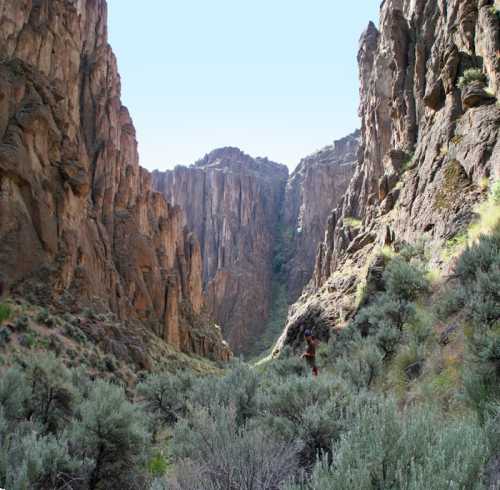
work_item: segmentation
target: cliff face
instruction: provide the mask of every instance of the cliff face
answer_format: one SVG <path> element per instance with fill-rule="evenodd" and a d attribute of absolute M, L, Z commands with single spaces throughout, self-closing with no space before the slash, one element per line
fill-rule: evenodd
<path fill-rule="evenodd" d="M 326 224 L 332 209 L 337 207 L 353 175 L 360 141 L 360 134 L 358 130 L 311 155 L 303 159 L 291 176 L 287 184 L 283 213 L 284 227 L 288 232 L 287 239 L 288 253 L 289 260 L 285 266 L 288 285 L 288 299 L 291 304 L 296 300 L 312 276 L 318 244 L 322 241 Z"/>
<path fill-rule="evenodd" d="M 355 308 L 352 300 L 359 278 L 367 268 L 377 247 L 398 242 L 414 242 L 423 236 L 431 246 L 441 247 L 445 241 L 460 233 L 473 217 L 473 206 L 484 197 L 485 182 L 500 178 L 500 145 L 499 141 L 500 109 L 497 101 L 500 87 L 500 28 L 491 1 L 485 0 L 384 0 L 381 9 L 380 31 L 371 23 L 361 39 L 359 55 L 362 129 L 360 159 L 348 190 L 328 221 L 324 240 L 317 255 L 311 294 L 301 299 L 291 310 L 285 331 L 277 347 L 294 342 L 304 320 L 311 321 L 326 335 L 331 328 L 340 327 L 352 316 Z M 459 78 L 468 68 L 479 68 L 487 77 L 487 88 L 477 81 L 461 89 L 457 86 Z M 437 256 L 432 258 L 437 267 L 446 268 Z"/>
<path fill-rule="evenodd" d="M 223 148 L 212 152 L 191 167 L 177 167 L 171 171 L 153 173 L 154 187 L 165 195 L 168 200 L 184 209 L 188 227 L 194 231 L 200 240 L 203 259 L 204 280 L 207 292 L 209 308 L 218 323 L 222 325 L 231 346 L 237 351 L 243 351 L 255 336 L 263 332 L 269 313 L 273 255 L 280 213 L 288 171 L 286 167 L 260 158 L 254 159 L 235 148 Z"/>
<path fill-rule="evenodd" d="M 37 300 L 97 305 L 114 312 L 121 318 L 133 317 L 149 324 L 156 334 L 182 351 L 227 358 L 229 353 L 218 331 L 204 322 L 200 248 L 196 238 L 185 230 L 180 209 L 167 203 L 161 195 L 152 190 L 150 174 L 139 166 L 134 126 L 128 112 L 120 103 L 120 82 L 115 58 L 107 41 L 105 0 L 0 0 L 0 226 L 0 270 L 10 289 L 25 294 L 34 294 Z"/>

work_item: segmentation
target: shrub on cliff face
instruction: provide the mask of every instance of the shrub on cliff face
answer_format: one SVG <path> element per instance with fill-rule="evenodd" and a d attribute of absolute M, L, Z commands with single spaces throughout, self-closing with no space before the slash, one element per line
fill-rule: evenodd
<path fill-rule="evenodd" d="M 9 305 L 4 304 L 0 304 L 0 325 L 5 321 L 9 319 L 12 313 L 12 311 Z"/>
<path fill-rule="evenodd" d="M 387 293 L 391 296 L 402 301 L 414 301 L 422 294 L 428 292 L 429 288 L 429 284 L 425 276 L 425 270 L 416 263 L 409 263 L 399 258 L 395 258 L 389 262 L 383 274 L 383 278 Z"/>
<path fill-rule="evenodd" d="M 459 79 L 457 86 L 461 89 L 463 89 L 468 85 L 476 81 L 485 84 L 487 83 L 487 78 L 480 68 L 471 68 L 464 71 L 463 75 Z"/>

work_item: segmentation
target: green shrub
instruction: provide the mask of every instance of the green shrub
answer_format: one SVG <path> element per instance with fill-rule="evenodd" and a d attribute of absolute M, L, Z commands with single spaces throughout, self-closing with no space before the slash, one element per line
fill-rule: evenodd
<path fill-rule="evenodd" d="M 138 392 L 140 396 L 144 398 L 146 410 L 153 415 L 156 420 L 168 425 L 174 424 L 178 419 L 186 414 L 187 407 L 189 399 L 188 394 L 192 387 L 194 380 L 192 376 L 186 373 L 181 373 L 177 375 L 151 375 L 138 385 Z"/>
<path fill-rule="evenodd" d="M 267 368 L 266 374 L 270 375 L 274 374 L 281 377 L 294 376 L 305 376 L 309 371 L 309 370 L 305 362 L 297 356 L 292 354 L 286 349 L 284 349 L 279 358 L 271 361 Z"/>
<path fill-rule="evenodd" d="M 23 371 L 18 367 L 13 367 L 6 370 L 0 377 L 0 407 L 7 422 L 16 424 L 29 417 L 29 403 L 31 395 L 31 388 Z"/>
<path fill-rule="evenodd" d="M 242 363 L 236 363 L 232 370 L 222 378 L 211 377 L 200 380 L 194 385 L 190 398 L 192 403 L 204 407 L 208 407 L 220 405 L 228 407 L 235 406 L 237 422 L 242 425 L 250 418 L 257 414 L 257 391 L 259 384 L 259 375 L 254 369 Z"/>
<path fill-rule="evenodd" d="M 494 266 L 487 272 L 478 271 L 476 279 L 469 289 L 468 293 L 469 295 L 467 302 L 469 316 L 475 325 L 489 326 L 500 325 L 500 264 Z"/>
<path fill-rule="evenodd" d="M 425 276 L 425 270 L 421 267 L 412 263 L 409 263 L 399 258 L 395 258 L 389 262 L 384 271 L 383 277 L 387 293 L 391 296 L 400 300 L 407 301 L 415 301 L 420 295 L 429 291 L 429 283 Z"/>
<path fill-rule="evenodd" d="M 28 330 L 29 326 L 29 319 L 26 315 L 22 315 L 18 317 L 14 323 L 14 330 L 18 332 L 25 332 Z"/>
<path fill-rule="evenodd" d="M 71 377 L 70 373 L 55 356 L 50 354 L 40 355 L 31 358 L 25 371 L 26 381 L 31 388 L 30 398 L 28 402 L 31 415 L 39 422 L 46 431 L 55 432 L 70 419 L 73 413 L 73 405 L 78 395 L 71 382 Z"/>
<path fill-rule="evenodd" d="M 77 326 L 67 323 L 64 326 L 64 331 L 66 335 L 75 340 L 79 343 L 83 344 L 89 341 L 86 334 Z"/>
<path fill-rule="evenodd" d="M 487 77 L 480 68 L 471 68 L 464 71 L 463 75 L 459 78 L 458 85 L 459 89 L 464 89 L 468 85 L 472 83 L 477 81 L 486 84 L 487 82 Z"/>
<path fill-rule="evenodd" d="M 298 377 L 290 377 L 286 379 L 279 379 L 264 386 L 259 398 L 259 411 L 263 416 L 263 423 L 268 432 L 275 434 L 275 437 L 282 438 L 290 442 L 300 440 L 305 444 L 300 453 L 300 461 L 302 466 L 308 466 L 312 464 L 320 453 L 329 451 L 331 442 L 339 437 L 342 427 L 341 419 L 339 415 L 350 396 L 349 392 L 345 386 L 338 382 L 325 376 L 320 376 L 312 382 L 310 378 Z"/>
<path fill-rule="evenodd" d="M 363 222 L 359 219 L 354 217 L 346 217 L 342 219 L 345 226 L 350 227 L 356 229 L 361 227 L 362 223 Z"/>
<path fill-rule="evenodd" d="M 500 266 L 500 230 L 497 231 L 491 235 L 484 235 L 480 237 L 479 241 L 466 248 L 457 261 L 456 273 L 462 284 L 467 289 L 472 285 L 476 278 L 478 272 L 487 272 L 495 266 Z"/>
<path fill-rule="evenodd" d="M 7 345 L 11 340 L 11 333 L 10 329 L 6 328 L 0 328 L 0 347 L 3 347 Z"/>
<path fill-rule="evenodd" d="M 123 389 L 98 379 L 93 385 L 88 398 L 83 401 L 77 410 L 77 417 L 72 424 L 70 431 L 72 443 L 82 458 L 89 461 L 89 480 L 88 489 L 93 490 L 103 488 L 110 489 L 130 488 L 130 482 L 136 479 L 146 465 L 148 434 L 146 430 L 147 420 L 140 408 L 127 401 Z"/>
<path fill-rule="evenodd" d="M 5 488 L 16 490 L 28 489 L 33 490 L 55 490 L 67 488 L 73 488 L 74 482 L 81 480 L 83 475 L 84 462 L 73 457 L 70 453 L 67 440 L 52 436 L 42 437 L 32 433 L 25 435 L 14 433 L 11 437 L 7 437 L 0 445 L 0 485 Z"/>
<path fill-rule="evenodd" d="M 155 477 L 160 477 L 164 476 L 167 471 L 169 464 L 167 459 L 162 452 L 158 452 L 153 455 L 148 464 L 149 473 Z"/>
<path fill-rule="evenodd" d="M 382 371 L 384 355 L 372 339 L 363 339 L 357 346 L 342 357 L 335 365 L 336 373 L 344 379 L 358 390 L 370 388 Z"/>
<path fill-rule="evenodd" d="M 48 327 L 52 327 L 55 326 L 55 320 L 50 314 L 47 308 L 43 308 L 38 314 L 36 318 L 37 322 L 38 322 Z"/>
<path fill-rule="evenodd" d="M 497 181 L 492 185 L 490 193 L 491 199 L 492 200 L 494 204 L 500 204 L 500 180 L 498 181 Z"/>
<path fill-rule="evenodd" d="M 415 314 L 415 306 L 410 302 L 396 298 L 386 293 L 383 293 L 376 296 L 372 303 L 360 310 L 353 322 L 353 327 L 358 329 L 363 336 L 375 334 L 384 327 L 388 326 L 401 331 L 405 323 L 411 319 Z"/>
<path fill-rule="evenodd" d="M 451 288 L 446 291 L 440 296 L 437 299 L 434 304 L 434 309 L 435 313 L 440 320 L 445 321 L 464 307 L 465 303 L 465 290 L 461 286 L 459 287 Z"/>
<path fill-rule="evenodd" d="M 353 427 L 334 447 L 335 460 L 331 466 L 326 460 L 316 466 L 309 488 L 316 490 L 339 489 L 363 489 L 402 488 L 423 490 L 429 488 L 440 490 L 455 488 L 477 489 L 482 487 L 480 479 L 483 466 L 487 460 L 489 452 L 483 431 L 471 420 L 459 420 L 443 424 L 431 406 L 414 409 L 405 414 L 398 413 L 395 402 L 391 400 L 374 400 L 359 403 L 354 414 Z"/>
<path fill-rule="evenodd" d="M 402 259 L 408 263 L 415 259 L 424 262 L 428 260 L 428 255 L 426 247 L 426 241 L 423 239 L 419 239 L 413 244 L 404 244 L 399 251 L 399 255 Z"/>
<path fill-rule="evenodd" d="M 10 306 L 5 304 L 0 304 L 0 325 L 11 317 L 12 313 L 12 310 Z"/>

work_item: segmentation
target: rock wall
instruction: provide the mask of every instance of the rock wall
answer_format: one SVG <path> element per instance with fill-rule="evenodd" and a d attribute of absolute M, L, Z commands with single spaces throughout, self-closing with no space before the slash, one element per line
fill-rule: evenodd
<path fill-rule="evenodd" d="M 309 281 L 313 273 L 318 244 L 322 241 L 326 224 L 332 209 L 337 207 L 353 175 L 357 160 L 360 140 L 360 130 L 353 133 L 303 159 L 288 180 L 283 211 L 283 218 L 289 259 L 285 265 L 285 269 L 288 285 L 288 299 L 291 304 L 298 298 L 304 287 Z"/>
<path fill-rule="evenodd" d="M 23 294 L 35 294 L 37 300 L 81 303 L 112 310 L 121 318 L 133 317 L 148 323 L 157 335 L 180 350 L 224 359 L 230 354 L 217 329 L 202 320 L 202 327 L 193 328 L 204 315 L 200 247 L 194 236 L 186 231 L 180 209 L 167 203 L 163 197 L 152 189 L 150 174 L 139 166 L 134 126 L 127 110 L 120 102 L 120 81 L 115 57 L 107 41 L 107 9 L 105 0 L 0 0 L 0 199 L 0 272 L 10 289 Z"/>
<path fill-rule="evenodd" d="M 271 300 L 272 263 L 279 219 L 288 172 L 285 166 L 260 158 L 255 159 L 234 148 L 223 148 L 211 152 L 193 166 L 187 167 L 178 166 L 171 171 L 153 173 L 154 187 L 165 195 L 168 200 L 184 209 L 188 226 L 195 232 L 200 241 L 203 260 L 203 274 L 210 312 L 223 327 L 225 335 L 235 352 L 245 351 L 255 336 L 261 334 L 267 322 Z"/>
<path fill-rule="evenodd" d="M 295 342 L 305 320 L 318 325 L 318 330 L 327 334 L 332 328 L 341 327 L 352 315 L 355 309 L 352 301 L 357 282 L 379 246 L 399 242 L 413 242 L 423 236 L 431 246 L 438 247 L 464 229 L 473 217 L 473 206 L 484 197 L 485 182 L 492 182 L 500 178 L 500 108 L 498 102 L 500 79 L 500 23 L 490 0 L 386 0 L 382 3 L 379 30 L 371 22 L 361 39 L 358 58 L 360 69 L 360 115 L 362 119 L 360 159 L 347 192 L 328 221 L 324 240 L 317 255 L 311 294 L 303 298 L 291 309 L 286 328 L 277 347 Z M 462 89 L 458 87 L 459 78 L 467 68 L 480 68 L 487 78 L 487 87 L 475 82 Z M 436 267 L 444 267 L 437 256 L 433 258 Z"/>

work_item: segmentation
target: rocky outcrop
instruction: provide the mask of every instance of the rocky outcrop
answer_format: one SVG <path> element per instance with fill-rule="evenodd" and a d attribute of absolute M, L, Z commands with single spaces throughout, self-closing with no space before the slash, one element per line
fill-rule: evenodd
<path fill-rule="evenodd" d="M 208 298 L 208 305 L 217 322 L 223 326 L 224 333 L 235 352 L 245 351 L 253 339 L 263 332 L 268 318 L 271 299 L 272 266 L 279 219 L 288 172 L 286 167 L 261 158 L 254 159 L 235 148 L 223 148 L 211 152 L 193 166 L 187 167 L 178 166 L 171 171 L 153 173 L 154 187 L 166 196 L 167 200 L 184 209 L 188 227 L 195 232 L 200 241 L 203 260 L 203 276 Z"/>
<path fill-rule="evenodd" d="M 500 85 L 500 32 L 496 15 L 489 0 L 450 0 L 444 1 L 386 0 L 381 7 L 380 31 L 371 23 L 361 39 L 359 52 L 362 140 L 359 163 L 345 196 L 329 218 L 324 239 L 317 256 L 311 294 L 301 299 L 291 310 L 287 327 L 278 346 L 293 342 L 302 322 L 314 313 L 315 322 L 330 329 L 344 325 L 354 311 L 353 295 L 358 281 L 363 277 L 378 246 L 398 242 L 413 242 L 424 236 L 431 248 L 458 234 L 473 218 L 473 206 L 484 197 L 484 182 L 500 178 L 500 145 L 499 141 L 500 111 L 498 100 Z M 488 79 L 488 91 L 474 83 L 458 86 L 459 78 L 468 68 L 479 68 Z M 435 266 L 440 267 L 439 257 L 434 257 Z"/>
<path fill-rule="evenodd" d="M 167 203 L 163 197 L 152 189 L 150 174 L 139 166 L 134 126 L 127 110 L 120 102 L 120 82 L 115 58 L 107 41 L 106 0 L 46 0 L 36 1 L 0 0 L 0 215 L 0 270 L 11 290 L 37 296 L 36 300 L 70 304 L 75 302 L 115 312 L 121 318 L 135 318 L 148 325 L 160 337 L 180 350 L 225 359 L 230 354 L 217 329 L 211 325 L 204 312 L 201 271 L 201 252 L 197 239 L 185 230 L 180 209 Z"/>
<path fill-rule="evenodd" d="M 291 176 L 287 184 L 283 216 L 284 227 L 286 235 L 287 253 L 289 259 L 285 265 L 285 269 L 288 286 L 288 295 L 289 303 L 293 303 L 298 297 L 312 276 L 318 244 L 322 241 L 326 224 L 332 209 L 337 207 L 353 175 L 360 141 L 360 130 L 353 133 L 303 159 Z"/>

